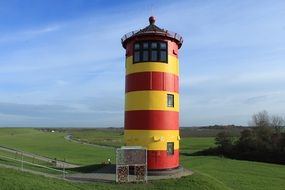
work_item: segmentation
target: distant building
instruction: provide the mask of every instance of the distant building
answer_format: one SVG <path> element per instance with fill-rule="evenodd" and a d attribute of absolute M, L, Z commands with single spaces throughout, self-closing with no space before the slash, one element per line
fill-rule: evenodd
<path fill-rule="evenodd" d="M 122 44 L 126 51 L 126 75 L 125 98 L 125 116 L 124 137 L 126 146 L 141 146 L 147 148 L 148 170 L 158 170 L 173 169 L 179 167 L 179 143 L 180 139 L 179 132 L 179 69 L 178 50 L 182 45 L 183 41 L 182 37 L 175 33 L 160 28 L 155 25 L 155 17 L 151 16 L 149 19 L 149 25 L 143 29 L 131 32 L 122 37 Z"/>

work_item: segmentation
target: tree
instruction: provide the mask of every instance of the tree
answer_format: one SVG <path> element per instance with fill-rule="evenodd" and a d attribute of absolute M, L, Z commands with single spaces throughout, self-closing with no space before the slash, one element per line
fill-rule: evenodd
<path fill-rule="evenodd" d="M 252 116 L 251 125 L 254 128 L 247 128 L 242 131 L 240 137 L 235 142 L 230 133 L 225 131 L 218 133 L 215 139 L 215 144 L 219 146 L 203 151 L 207 154 L 212 154 L 217 155 L 221 154 L 233 158 L 251 160 L 270 162 L 274 163 L 285 164 L 285 131 L 281 129 L 285 126 L 285 118 L 275 115 L 269 115 L 266 111 L 262 111 Z"/>
<path fill-rule="evenodd" d="M 249 129 L 244 129 L 241 133 L 241 134 L 236 144 L 238 149 L 240 152 L 245 151 L 251 151 L 255 149 L 256 149 L 256 143 L 254 131 L 253 131 Z"/>
<path fill-rule="evenodd" d="M 271 127 L 271 119 L 267 111 L 264 110 L 252 116 L 252 123 L 254 127 L 255 127 L 253 132 L 254 132 L 257 145 L 257 147 L 261 148 L 262 149 L 268 149 L 270 145 L 271 141 L 271 137 L 274 132 L 272 128 Z"/>
<path fill-rule="evenodd" d="M 231 149 L 231 148 L 233 144 L 233 138 L 230 134 L 229 132 L 224 131 L 219 133 L 218 133 L 215 139 L 215 144 L 219 146 L 223 152 L 225 152 Z"/>
<path fill-rule="evenodd" d="M 267 111 L 263 110 L 265 111 L 262 111 L 258 113 L 253 115 L 252 118 L 252 125 L 256 127 L 270 127 L 270 117 Z"/>
<path fill-rule="evenodd" d="M 274 128 L 276 133 L 280 133 L 282 129 L 283 127 L 284 129 L 285 122 L 283 118 L 277 115 L 273 115 L 272 117 L 271 115 L 271 127 L 272 127 Z"/>

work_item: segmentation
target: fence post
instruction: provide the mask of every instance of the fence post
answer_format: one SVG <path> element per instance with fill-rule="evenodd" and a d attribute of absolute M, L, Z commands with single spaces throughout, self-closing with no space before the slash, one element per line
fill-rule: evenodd
<path fill-rule="evenodd" d="M 21 171 L 23 171 L 23 153 L 22 151 L 21 158 Z"/>
<path fill-rule="evenodd" d="M 62 163 L 63 165 L 63 179 L 65 179 L 65 159 L 64 157 L 64 162 Z"/>

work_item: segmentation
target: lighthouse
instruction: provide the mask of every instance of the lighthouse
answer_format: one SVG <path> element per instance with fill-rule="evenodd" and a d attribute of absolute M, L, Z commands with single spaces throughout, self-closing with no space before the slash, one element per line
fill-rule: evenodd
<path fill-rule="evenodd" d="M 141 146 L 147 148 L 147 166 L 148 170 L 165 170 L 174 169 L 179 167 L 179 143 L 180 139 L 179 130 L 179 68 L 178 49 L 182 46 L 183 40 L 179 34 L 157 27 L 155 23 L 156 19 L 152 15 L 149 19 L 149 25 L 142 29 L 128 33 L 121 38 L 122 45 L 126 51 L 125 71 L 126 75 L 125 82 L 125 110 L 124 133 L 124 141 L 127 146 Z"/>

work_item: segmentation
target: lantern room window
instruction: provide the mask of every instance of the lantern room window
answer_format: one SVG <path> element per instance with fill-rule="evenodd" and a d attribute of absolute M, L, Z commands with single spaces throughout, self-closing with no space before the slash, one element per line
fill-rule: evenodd
<path fill-rule="evenodd" d="M 166 63 L 168 62 L 167 57 L 167 42 L 159 41 L 143 41 L 141 42 L 136 42 L 134 45 L 133 63 L 146 62 L 159 62 Z"/>

